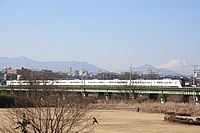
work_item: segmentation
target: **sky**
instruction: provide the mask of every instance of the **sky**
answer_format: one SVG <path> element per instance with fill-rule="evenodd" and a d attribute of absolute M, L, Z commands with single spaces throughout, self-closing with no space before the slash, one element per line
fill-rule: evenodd
<path fill-rule="evenodd" d="M 174 59 L 184 59 L 193 64 L 195 63 L 200 65 L 200 4 L 200 0 L 0 0 L 0 56 L 12 57 L 25 56 L 37 61 L 85 61 L 94 65 L 111 71 L 127 69 L 132 63 L 132 66 L 140 66 L 146 64 L 150 64 L 156 66 L 162 65 Z"/>

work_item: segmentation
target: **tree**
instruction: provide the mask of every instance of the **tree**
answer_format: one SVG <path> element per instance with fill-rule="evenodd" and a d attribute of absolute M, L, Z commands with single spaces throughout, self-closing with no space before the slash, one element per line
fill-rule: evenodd
<path fill-rule="evenodd" d="M 8 121 L 11 121 L 8 123 L 12 123 L 9 127 L 5 126 L 4 125 L 1 129 L 2 132 L 16 132 L 23 131 L 27 130 L 28 132 L 39 133 L 61 133 L 66 132 L 64 133 L 75 132 L 85 132 L 89 130 L 91 130 L 91 123 L 88 123 L 91 118 L 90 115 L 86 117 L 86 113 L 91 109 L 91 107 L 88 101 L 80 98 L 77 98 L 76 95 L 72 94 L 61 95 L 57 93 L 53 92 L 50 92 L 44 91 L 42 92 L 34 92 L 34 96 L 33 94 L 29 96 L 29 100 L 30 100 L 33 106 L 31 107 L 14 108 L 10 109 L 9 110 L 6 117 Z M 24 123 L 24 122 L 28 122 L 29 123 Z"/>
<path fill-rule="evenodd" d="M 22 96 L 29 102 L 25 102 L 26 103 L 31 103 L 28 105 L 23 102 L 25 101 L 16 103 L 21 108 L 10 108 L 6 114 L 3 119 L 3 123 L 12 123 L 9 125 L 4 124 L 0 126 L 0 131 L 4 133 L 16 133 L 20 131 L 24 133 L 63 133 L 67 133 L 74 132 L 72 133 L 84 132 L 88 132 L 92 130 L 91 121 L 89 124 L 89 119 L 93 119 L 89 115 L 85 115 L 90 111 L 91 107 L 90 102 L 86 99 L 81 98 L 81 97 L 74 93 L 69 93 L 65 90 L 55 89 L 54 86 L 46 85 L 41 86 L 35 82 L 37 82 L 33 76 L 27 80 L 31 83 L 33 83 L 28 86 L 30 91 L 25 93 L 27 94 Z"/>

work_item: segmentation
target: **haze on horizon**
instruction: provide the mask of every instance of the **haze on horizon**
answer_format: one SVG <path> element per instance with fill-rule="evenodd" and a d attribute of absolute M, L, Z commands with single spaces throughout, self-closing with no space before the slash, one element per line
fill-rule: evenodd
<path fill-rule="evenodd" d="M 155 0 L 101 0 L 97 1 L 89 0 L 62 0 L 58 1 L 50 0 L 32 0 L 28 1 L 24 0 L 0 0 L 0 44 L 1 48 L 0 56 L 12 57 L 23 56 L 39 61 L 86 61 L 99 67 L 109 70 L 114 70 L 127 69 L 130 65 L 137 66 L 144 64 L 150 64 L 155 66 L 159 66 L 173 59 L 177 58 L 184 59 L 191 63 L 200 64 L 200 51 L 199 53 L 200 45 L 200 0 L 194 0 L 190 1 L 186 0 L 169 0 L 165 1 Z"/>

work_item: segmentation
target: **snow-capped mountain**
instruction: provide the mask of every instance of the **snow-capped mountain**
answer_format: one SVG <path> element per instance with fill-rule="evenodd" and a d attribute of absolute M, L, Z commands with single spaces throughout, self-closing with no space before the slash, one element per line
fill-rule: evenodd
<path fill-rule="evenodd" d="M 165 64 L 158 67 L 159 68 L 163 68 L 171 70 L 181 74 L 188 75 L 192 75 L 193 71 L 193 69 L 192 65 L 185 60 L 183 59 L 174 59 Z"/>

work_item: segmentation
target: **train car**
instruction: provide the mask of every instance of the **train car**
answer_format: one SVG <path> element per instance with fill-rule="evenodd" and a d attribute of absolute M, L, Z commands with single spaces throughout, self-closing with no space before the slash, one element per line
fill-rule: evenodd
<path fill-rule="evenodd" d="M 53 80 L 52 83 L 53 81 L 53 85 L 58 85 L 56 86 L 63 85 L 67 85 L 67 80 Z"/>
<path fill-rule="evenodd" d="M 159 79 L 157 80 L 133 80 L 131 84 L 131 85 L 136 86 L 149 86 L 164 87 L 177 87 L 182 88 L 180 80 L 165 79 Z"/>
<path fill-rule="evenodd" d="M 20 85 L 22 83 L 18 80 L 7 80 L 6 83 L 7 86 L 13 86 Z"/>
<path fill-rule="evenodd" d="M 107 80 L 105 81 L 105 85 L 112 86 L 124 86 L 128 85 L 128 81 L 127 80 L 123 80 L 116 79 L 112 80 Z"/>
<path fill-rule="evenodd" d="M 95 79 L 91 80 L 84 80 L 85 85 L 94 86 L 105 86 L 106 84 L 106 80 L 102 80 Z"/>
<path fill-rule="evenodd" d="M 168 79 L 165 79 L 161 80 L 156 80 L 152 81 L 153 83 L 152 82 L 153 86 L 158 86 L 171 87 L 177 87 L 182 88 L 180 80 L 172 80 Z"/>
<path fill-rule="evenodd" d="M 134 86 L 152 86 L 152 80 L 133 80 L 132 82 L 131 80 L 131 85 Z"/>

